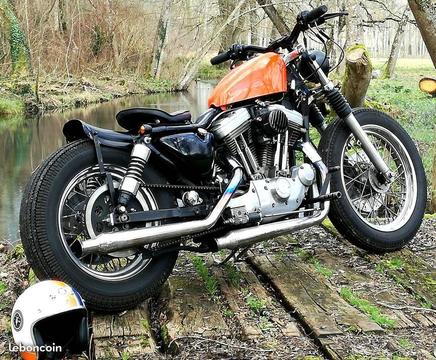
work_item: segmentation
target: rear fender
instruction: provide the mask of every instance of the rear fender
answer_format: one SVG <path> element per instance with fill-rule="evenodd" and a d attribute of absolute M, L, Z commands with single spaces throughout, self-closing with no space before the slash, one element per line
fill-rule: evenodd
<path fill-rule="evenodd" d="M 77 119 L 73 119 L 68 121 L 63 128 L 63 133 L 67 141 L 70 142 L 75 140 L 88 138 L 92 140 L 95 136 L 102 145 L 110 147 L 119 148 L 129 148 L 133 146 L 133 136 L 128 133 L 117 132 L 112 130 L 104 129 L 93 126 L 82 121 Z"/>

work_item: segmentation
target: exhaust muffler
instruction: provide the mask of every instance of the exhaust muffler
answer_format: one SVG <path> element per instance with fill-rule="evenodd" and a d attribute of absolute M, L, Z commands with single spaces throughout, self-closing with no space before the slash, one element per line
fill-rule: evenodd
<path fill-rule="evenodd" d="M 220 217 L 239 185 L 243 176 L 243 172 L 239 163 L 232 159 L 228 159 L 229 164 L 233 169 L 233 176 L 224 193 L 210 214 L 204 219 L 152 227 L 129 230 L 102 234 L 93 239 L 86 240 L 81 242 L 82 255 L 94 253 L 110 253 L 116 251 L 147 245 L 148 244 L 192 234 L 208 230 L 214 226 Z"/>

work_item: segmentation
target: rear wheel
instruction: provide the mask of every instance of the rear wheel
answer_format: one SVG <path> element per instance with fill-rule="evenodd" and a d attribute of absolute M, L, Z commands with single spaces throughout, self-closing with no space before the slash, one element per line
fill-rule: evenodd
<path fill-rule="evenodd" d="M 20 219 L 22 242 L 31 266 L 39 278 L 55 278 L 65 281 L 77 289 L 91 308 L 108 312 L 118 311 L 132 307 L 144 299 L 151 296 L 165 281 L 173 269 L 177 256 L 177 252 L 150 261 L 143 250 L 127 250 L 103 255 L 99 254 L 81 255 L 79 242 L 94 237 L 101 233 L 112 231 L 126 230 L 128 226 L 120 227 L 109 227 L 107 217 L 113 210 L 107 185 L 96 164 L 95 150 L 92 141 L 79 141 L 68 144 L 50 156 L 34 173 L 23 197 Z M 166 192 L 141 188 L 136 197 L 127 204 L 129 211 L 143 211 L 174 207 L 174 199 Z M 102 147 L 106 170 L 112 173 L 115 189 L 122 179 L 129 161 L 129 153 L 116 149 Z M 144 182 L 155 183 L 165 183 L 164 177 L 148 165 L 144 172 Z M 158 221 L 145 226 L 159 226 Z"/>
<path fill-rule="evenodd" d="M 328 167 L 339 166 L 341 170 L 331 175 L 331 191 L 341 191 L 343 197 L 332 201 L 329 217 L 335 226 L 349 241 L 366 250 L 381 252 L 398 250 L 414 237 L 422 221 L 426 204 L 426 178 L 420 157 L 412 140 L 400 125 L 387 115 L 373 109 L 359 109 L 354 111 L 354 115 L 384 160 L 395 175 L 393 183 L 388 184 L 384 183 L 363 150 L 360 143 L 354 136 L 342 120 L 336 120 L 325 132 L 320 143 L 320 151 Z"/>

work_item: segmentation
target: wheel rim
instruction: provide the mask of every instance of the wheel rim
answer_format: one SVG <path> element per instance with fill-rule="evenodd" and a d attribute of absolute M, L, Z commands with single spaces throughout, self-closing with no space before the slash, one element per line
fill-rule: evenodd
<path fill-rule="evenodd" d="M 352 133 L 348 138 L 342 150 L 341 161 L 341 175 L 342 183 L 345 194 L 355 213 L 368 225 L 374 229 L 385 232 L 390 232 L 398 230 L 408 222 L 414 210 L 417 196 L 417 184 L 416 175 L 413 164 L 407 151 L 399 139 L 391 132 L 385 128 L 373 124 L 361 126 L 394 174 L 394 181 L 387 186 L 378 180 L 377 172 L 357 140 Z"/>
<path fill-rule="evenodd" d="M 145 256 L 143 252 L 126 251 L 107 254 L 92 254 L 81 257 L 79 242 L 96 236 L 100 233 L 106 232 L 104 228 L 99 230 L 95 225 L 99 222 L 89 217 L 96 213 L 101 216 L 97 217 L 103 219 L 105 215 L 104 211 L 110 211 L 111 207 L 110 200 L 107 209 L 100 209 L 95 207 L 106 202 L 100 200 L 109 198 L 107 185 L 97 166 L 93 166 L 82 171 L 73 178 L 64 189 L 58 211 L 57 228 L 62 240 L 63 245 L 72 261 L 82 270 L 96 278 L 107 281 L 121 281 L 132 277 L 148 266 L 151 260 Z M 140 188 L 132 207 L 131 211 L 143 211 L 159 209 L 152 193 L 148 189 Z M 125 173 L 126 168 L 110 165 L 105 165 L 106 171 L 110 172 L 114 181 L 114 187 L 117 188 Z M 146 227 L 159 224 L 155 222 L 146 224 Z M 147 245 L 144 250 L 153 246 Z"/>

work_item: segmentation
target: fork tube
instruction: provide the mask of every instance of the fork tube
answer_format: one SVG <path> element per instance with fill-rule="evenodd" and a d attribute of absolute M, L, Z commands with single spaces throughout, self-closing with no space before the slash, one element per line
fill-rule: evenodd
<path fill-rule="evenodd" d="M 362 148 L 375 167 L 385 178 L 388 182 L 392 180 L 393 174 L 362 128 L 354 115 L 350 106 L 345 98 L 334 86 L 330 80 L 315 61 L 311 59 L 313 69 L 316 69 L 317 74 L 321 84 L 322 84 L 327 98 L 328 98 L 330 104 L 339 117 L 343 119 L 355 137 L 360 141 Z"/>

